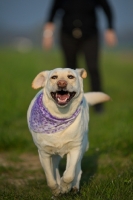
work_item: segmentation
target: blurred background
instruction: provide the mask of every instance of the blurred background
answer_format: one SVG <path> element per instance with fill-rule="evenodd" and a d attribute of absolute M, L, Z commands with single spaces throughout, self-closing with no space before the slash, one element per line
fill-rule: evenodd
<path fill-rule="evenodd" d="M 38 91 L 31 89 L 31 84 L 34 78 L 40 71 L 62 66 L 62 57 L 60 51 L 56 48 L 52 51 L 42 51 L 42 32 L 51 4 L 53 0 L 0 0 L 0 94 L 0 187 L 0 200 L 11 199 L 36 200 L 47 199 L 51 199 L 51 193 L 46 184 L 44 173 L 40 164 L 36 148 L 32 141 L 32 137 L 28 129 L 26 117 L 27 109 L 31 100 Z M 83 160 L 83 173 L 82 180 L 81 189 L 82 200 L 90 199 L 91 200 L 97 199 L 108 200 L 129 200 L 133 199 L 133 100 L 133 7 L 133 0 L 108 0 L 113 7 L 115 18 L 115 26 L 118 38 L 118 45 L 112 48 L 108 48 L 103 44 L 102 54 L 100 62 L 102 75 L 104 84 L 104 91 L 111 96 L 112 101 L 105 104 L 105 112 L 101 115 L 97 115 L 90 107 L 90 147 Z M 103 43 L 102 36 L 106 23 L 104 15 L 99 9 L 99 24 L 101 32 L 101 41 Z M 84 81 L 84 91 L 89 91 L 89 76 Z M 81 55 L 79 58 L 80 68 L 84 67 L 85 63 Z M 76 198 L 72 195 L 62 199 L 73 200 Z M 58 43 L 58 31 L 56 34 L 55 48 Z M 76 196 L 77 200 L 81 198 Z"/>
<path fill-rule="evenodd" d="M 7 45 L 13 46 L 19 48 L 19 46 L 27 47 L 27 50 L 35 46 L 37 47 L 41 47 L 42 31 L 43 24 L 46 20 L 52 0 L 10 0 L 0 0 L 0 46 Z M 115 26 L 118 37 L 119 43 L 117 48 L 132 48 L 133 46 L 133 1 L 131 0 L 111 0 L 109 1 L 112 6 L 114 10 L 115 18 Z M 104 19 L 102 11 L 99 11 L 99 24 L 101 30 L 105 28 L 105 17 Z"/>

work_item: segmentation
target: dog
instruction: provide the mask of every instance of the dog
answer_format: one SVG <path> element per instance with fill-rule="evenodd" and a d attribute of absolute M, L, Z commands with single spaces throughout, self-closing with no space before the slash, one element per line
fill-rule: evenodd
<path fill-rule="evenodd" d="M 87 77 L 87 73 L 85 69 L 77 69 L 75 70 L 67 68 L 57 68 L 50 71 L 44 71 L 39 73 L 35 78 L 32 83 L 32 87 L 35 89 L 42 88 L 37 94 L 31 102 L 28 111 L 27 116 L 28 122 L 28 126 L 33 138 L 33 140 L 38 149 L 39 156 L 41 164 L 44 170 L 46 177 L 47 183 L 51 190 L 53 195 L 57 196 L 61 194 L 68 193 L 72 189 L 77 192 L 79 191 L 79 186 L 82 172 L 81 167 L 81 161 L 84 154 L 87 150 L 89 146 L 88 137 L 89 105 L 93 105 L 110 100 L 110 98 L 107 94 L 100 92 L 95 92 L 83 93 L 83 79 Z M 58 167 L 61 159 L 66 154 L 67 159 L 65 172 L 61 178 Z"/>

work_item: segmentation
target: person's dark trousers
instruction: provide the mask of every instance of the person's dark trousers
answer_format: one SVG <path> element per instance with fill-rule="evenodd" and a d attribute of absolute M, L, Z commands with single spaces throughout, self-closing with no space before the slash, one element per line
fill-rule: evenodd
<path fill-rule="evenodd" d="M 60 41 L 63 54 L 64 57 L 65 67 L 68 67 L 74 69 L 78 68 L 77 61 L 77 59 L 78 53 L 82 52 L 83 53 L 85 57 L 86 65 L 87 70 L 90 77 L 91 90 L 94 91 L 102 91 L 101 84 L 101 77 L 99 67 L 99 38 L 97 34 L 88 38 L 89 39 L 76 39 L 62 32 L 60 36 Z M 102 104 L 99 104 L 94 107 L 97 112 L 101 112 L 103 111 L 103 107 Z"/>

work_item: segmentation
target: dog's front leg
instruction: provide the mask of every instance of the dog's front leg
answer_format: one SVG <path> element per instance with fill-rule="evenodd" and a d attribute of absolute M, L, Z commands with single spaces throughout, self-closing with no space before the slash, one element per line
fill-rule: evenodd
<path fill-rule="evenodd" d="M 71 190 L 73 179 L 74 181 L 75 176 L 75 172 L 77 163 L 80 158 L 81 151 L 79 147 L 78 149 L 76 148 L 72 150 L 67 154 L 67 164 L 66 169 L 61 180 L 61 193 L 67 193 Z"/>
<path fill-rule="evenodd" d="M 39 151 L 39 156 L 41 164 L 44 170 L 47 181 L 47 183 L 50 188 L 51 189 L 54 196 L 58 196 L 60 193 L 60 188 L 55 179 L 54 176 L 52 161 L 52 159 L 51 155 L 47 154 L 43 153 L 45 152 Z"/>

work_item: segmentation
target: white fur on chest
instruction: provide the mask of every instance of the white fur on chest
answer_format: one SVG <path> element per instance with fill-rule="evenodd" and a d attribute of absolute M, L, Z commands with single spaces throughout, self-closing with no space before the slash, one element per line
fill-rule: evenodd
<path fill-rule="evenodd" d="M 68 153 L 71 149 L 78 146 L 83 145 L 83 141 L 86 136 L 84 136 L 88 134 L 88 123 L 89 119 L 88 112 L 88 105 L 85 99 L 83 99 L 82 108 L 81 106 L 81 111 L 73 123 L 63 131 L 52 134 L 34 133 L 36 132 L 31 131 L 33 138 L 34 141 L 39 150 L 44 151 L 44 152 L 52 155 L 57 154 L 61 156 Z M 33 100 L 29 109 L 28 115 L 30 115 L 30 112 L 34 101 Z"/>

